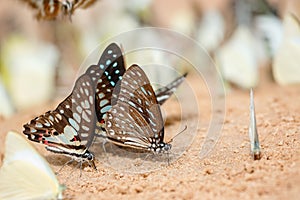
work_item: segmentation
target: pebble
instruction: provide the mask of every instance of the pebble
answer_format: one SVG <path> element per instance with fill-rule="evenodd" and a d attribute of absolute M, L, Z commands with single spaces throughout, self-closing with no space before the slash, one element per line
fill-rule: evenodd
<path fill-rule="evenodd" d="M 213 174 L 214 170 L 213 172 L 213 169 L 206 169 L 205 172 L 205 174 L 209 174 L 207 175 Z"/>

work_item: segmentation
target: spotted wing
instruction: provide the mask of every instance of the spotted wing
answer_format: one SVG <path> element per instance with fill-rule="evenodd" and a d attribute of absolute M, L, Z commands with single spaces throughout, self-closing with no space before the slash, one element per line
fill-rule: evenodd
<path fill-rule="evenodd" d="M 96 91 L 96 112 L 98 121 L 97 126 L 104 128 L 104 120 L 106 113 L 110 108 L 113 103 L 112 101 L 111 103 L 112 93 L 114 89 L 115 98 L 116 100 L 120 88 L 115 86 L 119 80 L 121 80 L 123 75 L 125 72 L 125 64 L 121 49 L 117 44 L 111 43 L 104 51 L 97 65 L 92 65 L 87 69 L 86 74 L 89 74 L 97 86 Z M 186 74 L 183 76 L 178 78 L 169 84 L 165 87 L 159 89 L 156 93 L 159 104 L 163 103 L 174 93 L 177 88 L 183 81 Z"/>
<path fill-rule="evenodd" d="M 35 17 L 38 19 L 51 20 L 55 19 L 60 15 L 63 13 L 67 13 L 70 12 L 71 15 L 71 6 L 68 1 L 52 0 L 21 0 L 29 4 L 35 11 L 36 12 Z M 69 11 L 68 10 L 69 7 Z"/>
<path fill-rule="evenodd" d="M 73 0 L 73 4 L 74 4 L 73 6 L 74 10 L 78 8 L 86 9 L 87 8 L 93 5 L 97 0 Z"/>
<path fill-rule="evenodd" d="M 155 92 L 158 103 L 158 104 L 162 105 L 165 101 L 169 99 L 171 95 L 175 92 L 178 87 L 184 80 L 187 74 L 186 72 L 183 76 L 181 76 L 170 83 L 167 86 L 160 88 L 157 90 Z"/>
<path fill-rule="evenodd" d="M 111 100 L 114 89 L 117 82 L 121 80 L 123 75 L 125 71 L 125 66 L 123 57 L 122 52 L 118 45 L 112 42 L 103 52 L 98 64 L 89 68 L 86 73 L 90 75 L 92 79 L 96 86 L 95 107 L 98 121 L 98 125 L 103 125 L 105 116 L 107 111 L 111 108 Z M 118 94 L 118 89 L 116 89 L 114 94 Z"/>
<path fill-rule="evenodd" d="M 49 111 L 42 115 L 32 120 L 27 124 L 25 124 L 23 133 L 31 140 L 37 142 L 47 145 L 46 149 L 59 153 L 74 154 L 79 154 L 84 153 L 87 148 L 91 145 L 93 139 L 93 135 L 96 116 L 95 117 L 94 92 L 93 88 L 91 85 L 91 77 L 85 74 L 78 78 L 71 94 L 63 101 L 62 101 L 54 111 Z"/>
<path fill-rule="evenodd" d="M 152 87 L 144 71 L 138 65 L 132 65 L 125 73 L 120 84 L 120 91 L 119 96 L 116 100 L 116 104 L 112 106 L 111 110 L 107 112 L 106 128 L 107 132 L 107 138 L 116 144 L 141 149 L 149 149 L 154 140 L 158 143 L 163 142 L 164 134 L 163 121 L 159 105 L 157 103 L 156 97 Z"/>

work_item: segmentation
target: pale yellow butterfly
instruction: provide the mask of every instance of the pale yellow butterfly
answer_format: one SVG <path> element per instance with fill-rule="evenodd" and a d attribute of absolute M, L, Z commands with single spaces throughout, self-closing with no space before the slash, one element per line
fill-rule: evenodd
<path fill-rule="evenodd" d="M 42 200 L 53 199 L 62 199 L 62 191 L 66 188 L 62 185 L 60 185 L 55 175 L 46 160 L 25 140 L 22 136 L 15 132 L 9 131 L 6 137 L 5 144 L 5 153 L 3 163 L 0 169 L 0 199 L 11 200 L 16 200 L 14 199 L 23 200 L 27 199 L 29 200 L 38 199 L 36 200 L 44 199 Z"/>

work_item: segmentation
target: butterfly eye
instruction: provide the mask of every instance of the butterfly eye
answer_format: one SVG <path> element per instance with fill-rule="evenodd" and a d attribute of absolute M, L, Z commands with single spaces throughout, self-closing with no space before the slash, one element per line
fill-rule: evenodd
<path fill-rule="evenodd" d="M 170 149 L 171 151 L 172 145 L 167 143 L 165 146 L 164 144 L 163 151 L 168 152 Z"/>
<path fill-rule="evenodd" d="M 91 152 L 87 152 L 83 154 L 83 157 L 88 159 L 89 160 L 93 160 L 94 158 L 93 154 L 89 153 Z"/>

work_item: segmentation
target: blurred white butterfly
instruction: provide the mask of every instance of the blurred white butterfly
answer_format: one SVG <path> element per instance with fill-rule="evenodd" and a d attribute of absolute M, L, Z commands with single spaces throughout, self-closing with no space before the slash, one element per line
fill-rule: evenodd
<path fill-rule="evenodd" d="M 5 144 L 5 153 L 3 163 L 0 169 L 0 199 L 11 200 L 15 199 L 22 200 L 31 200 L 35 199 L 39 200 L 41 199 L 45 200 L 52 199 L 62 199 L 62 192 L 66 186 L 60 185 L 55 175 L 48 164 L 42 156 L 20 135 L 12 131 L 7 134 Z"/>
<path fill-rule="evenodd" d="M 255 108 L 254 104 L 253 91 L 251 87 L 250 94 L 250 118 L 249 131 L 250 145 L 251 143 L 250 149 L 251 147 L 251 155 L 252 155 L 254 160 L 259 160 L 261 157 L 261 151 L 260 146 L 257 129 L 256 122 Z"/>

